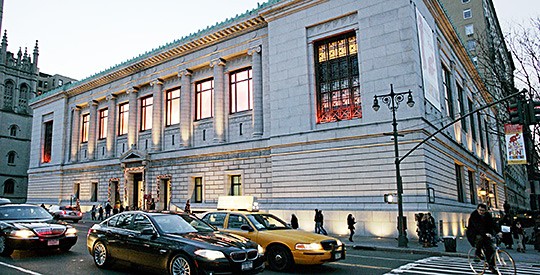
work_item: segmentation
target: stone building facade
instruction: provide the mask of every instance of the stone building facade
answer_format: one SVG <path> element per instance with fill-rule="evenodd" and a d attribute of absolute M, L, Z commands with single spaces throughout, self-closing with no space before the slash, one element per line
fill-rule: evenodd
<path fill-rule="evenodd" d="M 295 212 L 303 229 L 313 229 L 313 208 L 323 209 L 327 230 L 338 234 L 348 232 L 345 223 L 348 212 L 356 216 L 358 233 L 364 235 L 391 236 L 396 234 L 397 205 L 384 203 L 384 195 L 396 192 L 394 144 L 388 134 L 392 129 L 392 113 L 380 98 L 381 109 L 376 113 L 373 108 L 374 97 L 390 93 L 391 83 L 396 92 L 410 91 L 415 104 L 411 109 L 403 102 L 396 112 L 399 131 L 399 154 L 403 155 L 431 134 L 461 115 L 458 108 L 476 109 L 492 101 L 462 45 L 453 43 L 457 36 L 437 1 L 370 1 L 274 0 L 246 13 L 170 43 L 89 78 L 65 86 L 37 97 L 30 103 L 34 111 L 28 197 L 29 202 L 67 204 L 75 198 L 85 207 L 107 201 L 144 209 L 152 199 L 159 209 L 182 208 L 189 198 L 194 212 L 215 209 L 219 197 L 225 195 L 251 195 L 257 197 L 263 211 L 275 213 L 286 219 Z M 413 151 L 401 164 L 404 212 L 408 219 L 409 236 L 414 236 L 414 213 L 430 211 L 434 214 L 444 235 L 463 233 L 464 222 L 478 201 L 485 200 L 495 209 L 500 209 L 504 200 L 504 187 L 497 141 L 487 130 L 492 110 L 488 108 L 473 117 L 452 125 Z M 478 196 L 480 185 L 490 186 L 492 196 Z"/>

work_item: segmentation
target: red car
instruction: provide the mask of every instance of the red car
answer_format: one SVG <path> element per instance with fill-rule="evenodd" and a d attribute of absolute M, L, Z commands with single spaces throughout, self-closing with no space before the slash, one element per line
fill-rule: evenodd
<path fill-rule="evenodd" d="M 74 207 L 70 206 L 64 206 L 52 205 L 48 210 L 55 219 L 60 220 L 68 220 L 72 221 L 76 223 L 83 218 L 83 213 L 78 210 Z"/>

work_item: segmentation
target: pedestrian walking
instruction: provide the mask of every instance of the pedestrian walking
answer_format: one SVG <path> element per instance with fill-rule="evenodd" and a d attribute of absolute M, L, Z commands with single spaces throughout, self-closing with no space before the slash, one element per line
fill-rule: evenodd
<path fill-rule="evenodd" d="M 184 210 L 184 212 L 189 213 L 191 213 L 190 202 L 189 198 L 186 202 Z"/>
<path fill-rule="evenodd" d="M 111 214 L 112 207 L 109 202 L 107 202 L 105 208 L 105 218 L 109 218 Z"/>
<path fill-rule="evenodd" d="M 96 210 L 96 205 L 92 205 L 91 214 L 91 218 L 92 220 L 96 220 L 96 214 L 97 208 Z"/>
<path fill-rule="evenodd" d="M 98 212 L 98 219 L 99 221 L 103 221 L 104 217 L 103 216 L 104 210 L 102 206 L 103 205 L 99 205 Z"/>
<path fill-rule="evenodd" d="M 438 246 L 437 244 L 438 240 L 437 235 L 436 225 L 434 217 L 429 212 L 427 213 L 428 219 L 428 232 L 431 246 L 437 247 Z"/>
<path fill-rule="evenodd" d="M 356 223 L 355 219 L 352 214 L 348 214 L 347 221 L 348 229 L 350 230 L 350 234 L 349 241 L 354 242 L 353 239 L 353 237 L 355 233 L 355 223 Z"/>
<path fill-rule="evenodd" d="M 524 235 L 524 231 L 520 222 L 518 220 L 515 225 L 515 227 L 513 231 L 514 238 L 516 239 L 517 247 L 517 252 L 520 252 L 525 253 L 525 248 Z"/>
<path fill-rule="evenodd" d="M 121 213 L 125 211 L 123 204 L 121 204 L 119 210 L 120 214 Z"/>
<path fill-rule="evenodd" d="M 294 229 L 298 229 L 299 225 L 298 224 L 298 220 L 295 214 L 292 214 L 291 217 L 291 227 Z"/>
<path fill-rule="evenodd" d="M 315 226 L 315 232 L 316 234 L 320 234 L 321 230 L 319 229 L 321 228 L 319 210 L 317 209 L 315 209 L 315 214 L 314 218 Z"/>
<path fill-rule="evenodd" d="M 499 225 L 501 229 L 502 235 L 502 241 L 505 245 L 506 249 L 513 249 L 512 246 L 513 245 L 512 230 L 513 221 L 511 216 L 507 213 L 504 215 L 499 222 Z"/>
<path fill-rule="evenodd" d="M 119 208 L 115 205 L 112 211 L 113 213 L 113 215 L 115 215 L 119 213 Z"/>
<path fill-rule="evenodd" d="M 150 210 L 155 210 L 155 205 L 156 207 L 155 202 L 154 198 L 153 197 L 151 200 L 150 206 Z"/>
<path fill-rule="evenodd" d="M 319 210 L 320 227 L 320 233 L 322 233 L 324 235 L 328 235 L 326 230 L 325 230 L 323 226 L 324 222 L 324 215 L 322 214 L 322 210 Z"/>

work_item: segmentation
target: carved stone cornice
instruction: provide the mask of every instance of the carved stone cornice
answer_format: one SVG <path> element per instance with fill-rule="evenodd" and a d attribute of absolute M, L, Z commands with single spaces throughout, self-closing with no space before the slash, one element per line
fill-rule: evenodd
<path fill-rule="evenodd" d="M 133 93 L 137 93 L 139 90 L 139 88 L 135 87 L 133 87 L 126 90 L 127 95 L 128 94 Z"/>
<path fill-rule="evenodd" d="M 165 82 L 161 79 L 158 78 L 154 80 L 153 79 L 150 83 L 150 87 L 151 85 L 152 87 L 156 85 L 163 85 L 164 83 Z"/>
<path fill-rule="evenodd" d="M 98 101 L 96 100 L 91 100 L 88 102 L 88 106 L 97 106 L 98 105 Z"/>
<path fill-rule="evenodd" d="M 194 73 L 191 70 L 186 68 L 187 69 L 180 70 L 177 75 L 177 76 L 181 78 L 181 77 L 186 76 L 190 76 Z"/>
<path fill-rule="evenodd" d="M 71 110 L 74 111 L 80 111 L 82 108 L 80 106 L 74 105 L 76 106 L 71 107 Z"/>
<path fill-rule="evenodd" d="M 249 48 L 247 54 L 251 56 L 252 55 L 256 53 L 260 53 L 262 51 L 262 47 L 259 45 Z"/>
<path fill-rule="evenodd" d="M 114 94 L 110 94 L 106 96 L 106 101 L 116 100 L 117 96 Z"/>

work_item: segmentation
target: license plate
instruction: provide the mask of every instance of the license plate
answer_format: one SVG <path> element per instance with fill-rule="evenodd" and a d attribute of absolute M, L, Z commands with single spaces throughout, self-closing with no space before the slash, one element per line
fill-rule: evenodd
<path fill-rule="evenodd" d="M 59 240 L 57 239 L 53 239 L 55 240 L 48 240 L 47 243 L 48 246 L 55 246 L 59 245 Z"/>
<path fill-rule="evenodd" d="M 241 265 L 241 270 L 251 270 L 253 267 L 253 262 L 251 261 L 245 261 L 247 262 L 243 262 Z"/>
<path fill-rule="evenodd" d="M 334 254 L 334 259 L 336 260 L 341 259 L 341 253 L 338 253 Z"/>

